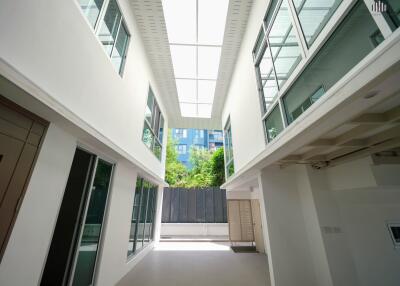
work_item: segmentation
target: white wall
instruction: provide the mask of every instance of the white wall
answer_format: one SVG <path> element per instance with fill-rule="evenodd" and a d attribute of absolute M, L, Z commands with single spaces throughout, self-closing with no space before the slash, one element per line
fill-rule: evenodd
<path fill-rule="evenodd" d="M 32 95 L 58 111 L 65 110 L 76 115 L 159 176 L 163 178 L 164 166 L 141 141 L 148 87 L 150 82 L 156 95 L 159 93 L 146 56 L 144 47 L 128 0 L 118 0 L 128 29 L 131 35 L 123 78 L 119 76 L 80 9 L 76 0 L 40 0 L 34 1 L 12 0 L 0 1 L 0 36 L 1 40 L 0 51 L 0 61 L 5 62 L 45 92 L 47 96 L 39 94 Z M 166 115 L 161 99 L 157 98 L 165 116 Z"/>
<path fill-rule="evenodd" d="M 222 115 L 223 128 L 229 115 L 230 116 L 232 131 L 232 143 L 233 147 L 235 171 L 241 168 L 265 148 L 265 143 L 263 127 L 261 119 L 261 107 L 257 87 L 255 73 L 252 56 L 252 50 L 258 33 L 261 26 L 263 17 L 267 8 L 268 0 L 255 0 L 250 13 L 246 31 L 243 37 L 242 43 L 233 74 Z"/>
<path fill-rule="evenodd" d="M 14 286 L 29 285 L 38 285 L 42 269 L 46 260 L 47 252 L 50 244 L 54 226 L 57 219 L 58 211 L 60 206 L 76 146 L 75 138 L 64 132 L 54 125 L 50 125 L 47 132 L 34 169 L 30 180 L 17 218 L 1 263 L 0 270 L 0 285 Z"/>

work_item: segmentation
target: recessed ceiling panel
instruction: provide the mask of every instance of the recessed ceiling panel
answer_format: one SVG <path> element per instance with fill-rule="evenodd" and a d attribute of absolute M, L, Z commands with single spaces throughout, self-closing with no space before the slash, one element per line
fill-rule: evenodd
<path fill-rule="evenodd" d="M 163 0 L 163 7 L 165 20 L 167 29 L 168 37 L 170 43 L 179 43 L 194 44 L 197 42 L 196 35 L 196 0 Z"/>

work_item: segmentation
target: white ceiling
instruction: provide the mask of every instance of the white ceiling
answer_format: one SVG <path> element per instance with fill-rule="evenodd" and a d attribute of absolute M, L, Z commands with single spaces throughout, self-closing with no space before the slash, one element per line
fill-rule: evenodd
<path fill-rule="evenodd" d="M 207 66 L 199 67 L 200 78 L 207 79 L 214 79 L 217 75 L 217 81 L 207 80 L 199 81 L 198 96 L 189 79 L 178 80 L 175 84 L 175 77 L 179 78 L 179 73 L 186 77 L 188 73 L 194 72 L 193 65 L 189 60 L 184 64 L 179 65 L 175 64 L 175 73 L 170 52 L 188 53 L 194 53 L 189 49 L 183 49 L 187 46 L 174 46 L 170 49 L 169 43 L 190 41 L 190 33 L 182 34 L 189 36 L 185 38 L 179 38 L 179 34 L 172 35 L 168 38 L 163 9 L 162 0 L 131 0 L 132 6 L 151 65 L 161 94 L 169 122 L 169 127 L 221 129 L 221 115 L 227 91 L 246 26 L 248 17 L 253 0 L 229 0 L 227 18 L 221 51 L 219 68 L 217 74 L 215 66 Z M 199 41 L 213 41 L 213 44 L 218 45 L 218 32 L 214 33 L 203 32 L 200 23 L 206 19 L 199 19 Z M 193 108 L 197 107 L 198 116 L 207 116 L 211 111 L 211 118 L 204 118 L 182 117 L 179 103 L 180 101 L 183 115 L 190 115 L 194 112 Z M 179 99 L 177 89 L 186 90 Z M 207 57 L 211 57 L 210 52 L 215 54 L 215 50 L 209 51 L 205 49 L 203 54 L 209 53 Z M 189 12 L 184 16 L 190 20 L 193 15 Z M 215 84 L 215 93 L 214 98 L 209 94 L 214 88 Z M 183 30 L 191 29 L 190 25 Z"/>

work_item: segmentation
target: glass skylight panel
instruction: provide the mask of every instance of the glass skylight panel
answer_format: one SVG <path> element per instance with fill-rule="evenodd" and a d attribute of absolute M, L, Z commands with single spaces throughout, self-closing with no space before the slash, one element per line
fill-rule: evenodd
<path fill-rule="evenodd" d="M 229 0 L 198 0 L 198 44 L 217 45 L 222 45 L 223 41 L 224 32 Z"/>
<path fill-rule="evenodd" d="M 196 78 L 196 46 L 186 46 L 170 45 L 171 56 L 174 70 L 175 78 Z"/>
<path fill-rule="evenodd" d="M 198 77 L 202 79 L 217 79 L 218 73 L 219 64 L 220 60 L 221 48 L 217 47 L 204 47 L 200 46 L 199 48 L 198 46 Z"/>
<path fill-rule="evenodd" d="M 198 117 L 205 118 L 211 118 L 212 108 L 212 104 L 198 104 Z"/>
<path fill-rule="evenodd" d="M 207 103 L 211 104 L 213 103 L 214 95 L 215 91 L 216 81 L 204 80 L 199 80 L 198 83 L 198 103 Z"/>
<path fill-rule="evenodd" d="M 181 115 L 184 117 L 197 117 L 197 104 L 185 103 L 180 103 Z"/>
<path fill-rule="evenodd" d="M 229 0 L 162 0 L 166 25 L 170 47 L 171 55 L 176 83 L 178 98 L 180 104 L 181 114 L 184 117 L 195 117 L 210 118 L 212 109 L 220 60 Z"/>
<path fill-rule="evenodd" d="M 176 79 L 176 83 L 178 95 L 179 102 L 192 103 L 196 103 L 197 101 L 196 86 L 196 80 L 178 79 Z"/>
<path fill-rule="evenodd" d="M 164 14 L 167 30 L 168 35 L 169 43 L 175 43 L 196 44 L 196 0 L 163 0 L 163 6 Z"/>

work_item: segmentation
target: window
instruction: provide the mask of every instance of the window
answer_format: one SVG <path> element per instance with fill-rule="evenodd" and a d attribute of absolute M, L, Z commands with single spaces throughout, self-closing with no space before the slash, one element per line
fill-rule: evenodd
<path fill-rule="evenodd" d="M 195 133 L 194 137 L 197 138 L 204 138 L 204 130 L 195 129 L 195 131 L 194 129 Z"/>
<path fill-rule="evenodd" d="M 383 13 L 384 18 L 385 18 L 393 31 L 399 27 L 400 25 L 400 1 L 398 0 L 386 0 L 385 3 L 388 4 L 387 7 L 387 12 Z"/>
<path fill-rule="evenodd" d="M 113 65 L 120 75 L 122 74 L 125 61 L 127 48 L 130 36 L 127 29 L 121 12 L 116 1 L 117 0 L 79 0 L 80 6 L 88 21 L 95 31 L 107 54 L 111 59 Z M 101 20 L 99 16 L 104 14 Z M 104 13 L 101 12 L 105 9 Z"/>
<path fill-rule="evenodd" d="M 330 88 L 376 47 L 371 42 L 371 35 L 375 34 L 378 28 L 369 11 L 363 1 L 358 1 L 343 21 L 299 77 L 283 98 L 287 120 L 289 124 L 297 118 L 315 102 Z"/>
<path fill-rule="evenodd" d="M 309 0 L 294 0 L 294 3 L 300 24 L 305 38 L 308 46 L 310 47 L 325 26 L 340 4 L 343 0 L 325 0 L 321 1 Z"/>
<path fill-rule="evenodd" d="M 275 138 L 283 129 L 283 125 L 281 113 L 279 107 L 279 105 L 276 105 L 272 112 L 269 114 L 265 121 L 265 125 L 266 133 L 268 141 L 269 142 Z"/>
<path fill-rule="evenodd" d="M 391 237 L 393 241 L 393 243 L 396 248 L 400 248 L 400 223 L 388 223 L 388 227 Z"/>
<path fill-rule="evenodd" d="M 183 138 L 187 138 L 187 129 L 175 129 L 175 137 L 179 139 Z"/>
<path fill-rule="evenodd" d="M 224 150 L 225 154 L 225 167 L 226 177 L 229 178 L 234 172 L 233 150 L 232 147 L 232 140 L 231 125 L 229 117 L 228 119 L 224 129 L 224 136 L 225 136 L 224 140 L 225 146 Z"/>
<path fill-rule="evenodd" d="M 158 187 L 148 182 L 142 178 L 138 177 L 137 179 L 133 203 L 131 224 L 127 256 L 129 257 L 148 244 L 153 240 L 154 234 L 154 227 L 153 225 L 156 208 L 156 200 Z"/>
<path fill-rule="evenodd" d="M 266 132 L 266 139 L 269 143 L 289 124 L 295 120 L 320 98 L 385 39 L 382 32 L 371 15 L 372 11 L 366 6 L 365 1 L 319 0 L 271 0 L 263 25 L 257 36 L 253 50 L 253 54 L 257 83 L 263 114 L 262 118 Z M 397 1 L 389 1 L 387 14 L 393 23 L 399 20 L 400 6 Z M 338 19 L 337 25 L 329 25 L 329 31 L 321 32 L 328 27 L 327 23 L 333 18 Z M 308 49 L 317 40 L 321 48 L 317 49 Z M 304 45 L 299 45 L 298 39 L 304 39 Z M 344 9 L 337 9 L 341 4 Z"/>
<path fill-rule="evenodd" d="M 145 112 L 145 117 L 143 131 L 142 139 L 145 144 L 156 156 L 161 161 L 162 150 L 164 123 L 163 116 L 158 105 L 151 87 L 149 87 L 149 90 Z"/>
<path fill-rule="evenodd" d="M 186 154 L 187 152 L 187 145 L 185 144 L 178 144 L 180 145 L 176 145 L 176 149 L 178 154 Z"/>

